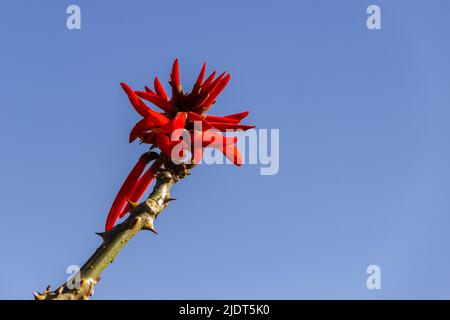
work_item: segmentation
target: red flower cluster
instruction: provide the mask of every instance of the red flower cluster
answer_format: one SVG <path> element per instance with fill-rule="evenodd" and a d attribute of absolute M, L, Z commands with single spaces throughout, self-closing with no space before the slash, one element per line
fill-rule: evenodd
<path fill-rule="evenodd" d="M 179 157 L 183 157 L 186 148 L 192 155 L 192 161 L 196 163 L 201 161 L 204 147 L 213 147 L 218 149 L 229 159 L 238 166 L 243 162 L 236 144 L 237 138 L 223 136 L 219 131 L 236 130 L 247 130 L 255 126 L 239 124 L 250 112 L 245 112 L 224 116 L 214 116 L 205 114 L 229 82 L 231 76 L 225 72 L 216 77 L 216 71 L 212 72 L 205 80 L 206 64 L 204 64 L 190 94 L 184 93 L 180 82 L 178 58 L 173 65 L 169 83 L 173 92 L 170 99 L 166 93 L 157 76 L 154 81 L 154 91 L 146 86 L 144 91 L 134 91 L 126 83 L 121 84 L 135 110 L 143 117 L 131 130 L 129 138 L 130 143 L 138 138 L 143 142 L 159 148 L 163 154 L 172 158 L 175 146 L 181 146 Z M 106 223 L 106 230 L 111 229 L 117 219 L 127 214 L 130 208 L 128 202 L 137 202 L 146 191 L 161 163 L 156 161 L 144 172 L 148 163 L 156 158 L 152 152 L 141 157 L 123 184 L 116 197 L 110 210 Z M 174 133 L 181 130 L 186 130 L 194 142 L 188 147 L 180 135 L 174 140 Z M 162 112 L 153 111 L 142 100 L 143 98 L 160 108 Z"/>

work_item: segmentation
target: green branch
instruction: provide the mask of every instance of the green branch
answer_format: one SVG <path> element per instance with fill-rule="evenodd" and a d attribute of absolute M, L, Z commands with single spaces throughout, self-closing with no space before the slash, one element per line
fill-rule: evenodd
<path fill-rule="evenodd" d="M 170 191 L 173 184 L 186 176 L 193 167 L 193 165 L 181 165 L 175 166 L 165 159 L 165 168 L 160 170 L 156 177 L 156 183 L 154 188 L 147 200 L 134 207 L 126 220 L 107 232 L 98 234 L 104 239 L 102 243 L 74 277 L 80 281 L 74 284 L 72 278 L 52 292 L 49 285 L 43 293 L 33 292 L 36 300 L 87 300 L 94 294 L 94 287 L 100 280 L 100 276 L 103 271 L 116 257 L 125 245 L 141 230 L 149 230 L 155 233 L 154 224 L 155 219 L 163 209 L 167 206 L 169 201 L 173 200 L 170 195 Z"/>

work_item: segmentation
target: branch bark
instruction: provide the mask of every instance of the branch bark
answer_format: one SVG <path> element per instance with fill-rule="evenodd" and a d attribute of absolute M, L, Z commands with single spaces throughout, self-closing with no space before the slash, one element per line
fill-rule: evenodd
<path fill-rule="evenodd" d="M 75 276 L 80 280 L 76 282 L 69 280 L 52 292 L 49 285 L 43 293 L 33 292 L 36 300 L 87 300 L 94 294 L 94 287 L 100 280 L 100 276 L 102 272 L 116 257 L 125 245 L 141 230 L 149 230 L 155 233 L 154 225 L 154 221 L 161 211 L 167 206 L 169 201 L 173 200 L 170 195 L 170 191 L 173 185 L 188 174 L 193 165 L 171 165 L 165 162 L 165 168 L 160 170 L 156 177 L 156 183 L 152 192 L 146 200 L 138 205 L 130 212 L 129 216 L 126 220 L 107 232 L 98 234 L 104 239 L 102 243 Z"/>

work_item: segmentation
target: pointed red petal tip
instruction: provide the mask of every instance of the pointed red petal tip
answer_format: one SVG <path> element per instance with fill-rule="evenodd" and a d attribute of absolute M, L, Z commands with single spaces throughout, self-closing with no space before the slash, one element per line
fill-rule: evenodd
<path fill-rule="evenodd" d="M 158 77 L 156 77 L 154 81 L 154 85 L 156 93 L 159 96 L 165 100 L 169 99 Z"/>
<path fill-rule="evenodd" d="M 206 70 L 206 62 L 204 62 L 202 66 L 202 68 L 197 79 L 196 84 L 196 85 L 200 86 L 203 81 Z"/>
<path fill-rule="evenodd" d="M 206 70 L 206 63 L 203 63 L 202 68 L 195 83 L 193 87 L 192 92 L 193 95 L 197 95 L 202 84 Z"/>
<path fill-rule="evenodd" d="M 121 85 L 123 89 L 126 93 L 130 101 L 130 102 L 135 109 L 141 116 L 146 117 L 152 114 L 154 111 L 147 107 L 140 99 L 134 90 L 125 83 L 121 83 Z"/>
<path fill-rule="evenodd" d="M 179 72 L 179 62 L 178 58 L 176 58 L 173 65 L 171 76 L 171 80 L 175 86 L 179 86 L 180 85 Z"/>
<path fill-rule="evenodd" d="M 133 91 L 130 86 L 129 87 L 126 83 L 122 82 L 120 84 L 122 88 L 127 94 L 128 95 L 130 95 Z"/>

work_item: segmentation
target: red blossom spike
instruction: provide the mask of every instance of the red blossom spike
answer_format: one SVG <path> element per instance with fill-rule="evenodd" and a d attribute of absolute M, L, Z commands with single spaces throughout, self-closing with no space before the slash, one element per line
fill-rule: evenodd
<path fill-rule="evenodd" d="M 139 137 L 146 131 L 147 131 L 156 126 L 155 122 L 148 118 L 143 118 L 145 119 L 142 119 L 138 122 L 136 124 L 132 129 L 129 136 L 129 143 L 131 143 L 137 139 Z"/>
<path fill-rule="evenodd" d="M 123 83 L 120 84 L 128 96 L 129 99 L 131 103 L 135 109 L 139 114 L 145 118 L 151 118 L 155 120 L 158 124 L 159 125 L 163 125 L 169 121 L 169 119 L 163 115 L 162 115 L 146 106 L 144 102 L 139 98 L 135 91 L 130 88 L 127 84 Z"/>
<path fill-rule="evenodd" d="M 202 69 L 201 70 L 192 90 L 192 94 L 197 95 L 200 88 L 202 84 L 206 70 L 206 63 L 203 63 Z"/>
<path fill-rule="evenodd" d="M 145 117 L 149 115 L 149 112 L 150 111 L 146 110 L 150 108 L 145 108 L 143 103 L 142 102 L 133 90 L 125 83 L 121 83 L 121 85 L 123 89 L 126 93 L 131 103 L 135 109 L 141 116 Z"/>
<path fill-rule="evenodd" d="M 158 78 L 157 76 L 154 81 L 154 85 L 156 93 L 156 94 L 162 98 L 167 101 L 168 99 L 168 97 L 164 89 L 164 88 Z"/>
<path fill-rule="evenodd" d="M 137 123 L 130 132 L 130 141 L 140 138 L 142 143 L 150 144 L 151 148 L 158 147 L 162 153 L 172 158 L 172 151 L 177 147 L 179 154 L 173 156 L 183 158 L 187 147 L 186 142 L 182 140 L 171 141 L 171 136 L 174 130 L 185 128 L 187 119 L 191 122 L 201 121 L 201 130 L 194 125 L 191 129 L 192 122 L 187 124 L 191 134 L 193 162 L 197 163 L 201 161 L 204 147 L 218 148 L 230 161 L 239 166 L 243 163 L 241 154 L 236 146 L 237 138 L 223 135 L 218 131 L 235 130 L 247 130 L 255 126 L 239 124 L 249 113 L 244 112 L 223 116 L 203 116 L 227 85 L 231 76 L 225 72 L 215 78 L 217 72 L 213 71 L 205 81 L 206 64 L 204 63 L 195 83 L 191 94 L 183 94 L 180 79 L 178 58 L 173 64 L 169 82 L 172 88 L 172 96 L 170 100 L 157 76 L 154 81 L 155 92 L 146 85 L 145 92 L 132 90 L 127 84 L 121 83 L 122 87 L 127 94 L 131 103 L 138 113 L 144 118 Z M 159 160 L 143 173 L 148 162 L 156 158 L 150 158 L 148 155 L 139 159 L 120 189 L 113 203 L 107 218 L 105 229 L 110 231 L 118 217 L 123 217 L 131 206 L 138 201 L 150 184 L 156 171 Z M 155 111 L 146 105 L 140 98 L 148 100 L 166 112 L 163 114 Z M 216 129 L 210 133 L 209 129 Z M 130 204 L 126 205 L 128 199 Z"/>
<path fill-rule="evenodd" d="M 181 86 L 179 72 L 179 62 L 177 57 L 174 62 L 171 75 L 170 76 L 172 84 L 177 88 L 180 93 L 181 91 Z"/>
<path fill-rule="evenodd" d="M 224 123 L 212 122 L 208 122 L 209 125 L 221 131 L 232 130 L 246 130 L 251 129 L 256 127 L 252 125 L 235 124 L 231 123 Z"/>
<path fill-rule="evenodd" d="M 106 231 L 110 230 L 113 227 L 115 222 L 118 218 L 124 205 L 125 205 L 127 197 L 131 190 L 134 186 L 150 160 L 146 153 L 140 157 L 138 161 L 131 171 L 119 190 L 107 217 L 105 228 Z"/>
<path fill-rule="evenodd" d="M 130 210 L 129 201 L 134 203 L 139 201 L 143 195 L 150 185 L 157 171 L 161 166 L 161 161 L 155 161 L 144 173 L 140 178 L 130 193 L 128 197 L 128 201 L 120 214 L 120 218 L 124 217 Z"/>
<path fill-rule="evenodd" d="M 163 98 L 155 94 L 153 94 L 146 92 L 140 91 L 136 91 L 136 95 L 139 97 L 149 101 L 163 110 L 167 112 L 173 112 L 173 109 L 169 102 Z"/>

